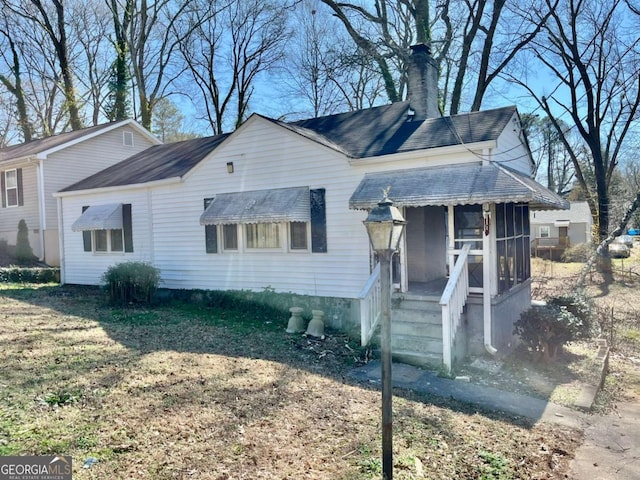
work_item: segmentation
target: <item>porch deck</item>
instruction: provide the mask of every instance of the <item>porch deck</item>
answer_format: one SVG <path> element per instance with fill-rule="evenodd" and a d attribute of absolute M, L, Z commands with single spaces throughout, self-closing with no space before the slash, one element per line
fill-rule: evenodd
<path fill-rule="evenodd" d="M 409 282 L 408 291 L 403 294 L 405 298 L 410 297 L 417 300 L 434 301 L 439 302 L 448 281 L 448 277 L 442 277 L 428 282 Z"/>

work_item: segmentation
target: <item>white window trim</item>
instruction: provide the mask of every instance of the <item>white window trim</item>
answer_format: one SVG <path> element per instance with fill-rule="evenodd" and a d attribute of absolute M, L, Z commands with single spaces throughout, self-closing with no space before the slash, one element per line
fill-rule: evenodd
<path fill-rule="evenodd" d="M 543 225 L 539 227 L 539 238 L 550 238 L 550 227 L 548 226 Z M 546 235 L 543 234 L 543 232 L 546 232 Z"/>
<path fill-rule="evenodd" d="M 4 191 L 5 199 L 5 203 L 7 208 L 19 207 L 19 193 L 18 189 L 19 187 L 18 182 L 18 178 L 17 169 L 10 169 L 3 172 L 5 179 L 5 193 Z M 8 183 L 8 178 L 7 173 L 14 172 L 15 186 L 9 187 Z M 15 190 L 15 204 L 11 204 L 9 201 L 9 190 Z"/>
<path fill-rule="evenodd" d="M 134 145 L 134 136 L 133 131 L 129 130 L 124 130 L 123 133 L 123 146 L 129 147 L 133 147 Z"/>
<path fill-rule="evenodd" d="M 304 249 L 295 249 L 291 248 L 290 228 L 291 222 L 278 223 L 280 243 L 280 247 L 268 248 L 251 248 L 247 246 L 245 224 L 235 224 L 237 229 L 237 249 L 230 249 L 226 248 L 224 240 L 224 224 L 220 224 L 216 230 L 218 249 L 218 254 L 223 253 L 235 254 L 242 253 L 246 254 L 261 253 L 278 253 L 307 254 L 311 252 L 311 227 L 310 222 L 304 222 L 306 225 L 307 247 Z"/>
<path fill-rule="evenodd" d="M 218 251 L 221 253 L 227 253 L 236 254 L 242 252 L 243 242 L 243 236 L 242 232 L 238 232 L 240 225 L 236 224 L 220 224 L 216 231 L 217 238 L 218 242 Z M 224 234 L 224 230 L 226 226 L 235 226 L 236 228 L 237 248 L 231 249 L 226 248 Z"/>
<path fill-rule="evenodd" d="M 292 248 L 291 241 L 291 224 L 294 222 L 288 222 L 286 225 L 287 238 L 286 236 L 287 244 L 287 252 L 295 254 L 306 253 L 311 253 L 311 222 L 296 222 L 299 223 L 305 223 L 306 227 L 307 247 L 303 249 L 296 249 Z"/>
<path fill-rule="evenodd" d="M 122 237 L 122 250 L 113 251 L 111 248 L 111 233 L 114 229 L 110 229 L 106 230 L 91 230 L 92 253 L 96 255 L 120 255 L 125 253 L 124 242 L 124 229 L 120 229 Z M 95 233 L 98 231 L 106 231 L 107 245 L 107 250 L 103 251 L 98 251 L 96 248 L 97 243 Z"/>

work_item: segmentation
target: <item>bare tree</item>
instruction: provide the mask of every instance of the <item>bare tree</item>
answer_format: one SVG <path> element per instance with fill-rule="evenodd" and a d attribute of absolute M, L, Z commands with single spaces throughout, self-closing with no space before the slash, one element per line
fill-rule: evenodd
<path fill-rule="evenodd" d="M 475 0 L 471 1 L 443 0 L 437 3 L 432 23 L 430 19 L 429 1 L 423 0 L 376 0 L 370 8 L 370 2 L 339 2 L 332 0 L 322 0 L 341 21 L 354 42 L 376 61 L 390 101 L 398 101 L 404 96 L 405 80 L 405 66 L 410 44 L 424 42 L 433 46 L 433 56 L 440 69 L 443 88 L 441 103 L 443 110 L 449 109 L 451 114 L 458 113 L 463 103 L 463 97 L 469 85 L 473 85 L 469 104 L 471 110 L 479 110 L 490 87 L 524 47 L 536 37 L 549 13 L 540 13 L 544 3 L 540 0 L 523 6 L 516 0 Z"/>
<path fill-rule="evenodd" d="M 115 59 L 111 66 L 111 77 L 109 87 L 109 102 L 106 108 L 106 116 L 111 120 L 121 120 L 130 117 L 130 106 L 129 95 L 131 90 L 129 69 L 130 65 L 128 33 L 134 9 L 134 0 L 105 0 L 111 15 L 114 37 L 112 41 L 115 52 Z"/>
<path fill-rule="evenodd" d="M 316 10 L 316 2 L 306 1 L 296 7 L 295 14 L 291 20 L 293 36 L 285 55 L 282 83 L 285 101 L 294 101 L 293 112 L 285 115 L 298 117 L 319 116 L 347 110 L 354 110 L 371 106 L 384 92 L 379 75 L 372 64 L 372 59 L 356 47 L 341 26 L 327 9 Z"/>
<path fill-rule="evenodd" d="M 522 121 L 532 153 L 534 164 L 533 176 L 537 178 L 550 189 L 564 196 L 569 191 L 574 179 L 574 173 L 572 161 L 552 123 L 547 117 L 540 118 L 536 115 L 521 114 Z M 559 123 L 567 136 L 574 145 L 575 141 L 568 125 L 560 120 Z"/>
<path fill-rule="evenodd" d="M 189 23 L 190 29 L 184 41 L 180 43 L 180 50 L 195 84 L 208 121 L 215 134 L 224 132 L 226 128 L 237 128 L 246 117 L 256 78 L 262 72 L 273 66 L 282 56 L 283 41 L 288 37 L 287 21 L 283 8 L 276 3 L 272 3 L 261 0 L 237 0 L 221 11 L 216 11 L 212 5 L 208 11 L 200 9 L 196 12 Z"/>
<path fill-rule="evenodd" d="M 80 115 L 80 108 L 74 84 L 74 73 L 70 58 L 70 53 L 67 34 L 67 21 L 64 0 L 51 0 L 52 8 L 40 0 L 29 0 L 22 2 L 5 2 L 14 13 L 32 22 L 33 26 L 43 30 L 46 34 L 53 47 L 58 65 L 65 99 L 65 107 L 69 114 L 71 129 L 76 130 L 83 127 Z"/>
<path fill-rule="evenodd" d="M 0 74 L 0 82 L 14 98 L 16 111 L 16 122 L 19 129 L 25 142 L 32 141 L 33 129 L 29 117 L 25 95 L 22 85 L 22 68 L 21 57 L 8 25 L 4 25 L 0 30 L 0 34 L 3 38 L 3 42 L 0 45 L 0 55 L 7 64 L 10 75 Z M 7 125 L 5 132 L 9 129 Z"/>
<path fill-rule="evenodd" d="M 172 63 L 179 46 L 190 31 L 177 26 L 184 15 L 197 6 L 195 0 L 137 0 L 134 4 L 131 16 L 127 39 L 137 94 L 140 121 L 145 128 L 150 129 L 152 124 L 152 114 L 155 103 L 168 94 L 167 90 L 173 82 L 185 69 L 182 65 L 176 65 Z"/>
<path fill-rule="evenodd" d="M 640 41 L 635 31 L 623 29 L 624 17 L 629 14 L 623 1 L 600 2 L 596 0 L 564 0 L 558 8 L 552 10 L 550 20 L 545 29 L 545 35 L 533 44 L 534 54 L 558 83 L 558 88 L 544 96 L 519 79 L 511 78 L 527 89 L 547 115 L 572 160 L 577 180 L 584 191 L 597 227 L 597 242 L 607 239 L 609 233 L 610 183 L 618 164 L 621 151 L 636 117 L 640 100 L 640 73 L 637 58 Z M 588 181 L 580 150 L 571 144 L 560 121 L 563 115 L 568 116 L 575 131 L 579 134 L 588 153 L 587 164 L 593 171 L 593 183 Z M 552 5 L 551 0 L 546 0 L 550 9 Z"/>
<path fill-rule="evenodd" d="M 87 2 L 68 2 L 67 7 L 71 14 L 69 20 L 69 30 L 77 45 L 74 66 L 74 71 L 84 99 L 84 105 L 92 125 L 97 125 L 104 119 L 103 115 L 106 108 L 110 70 L 109 66 L 110 56 L 108 39 L 110 31 L 108 11 L 103 3 L 94 0 Z"/>

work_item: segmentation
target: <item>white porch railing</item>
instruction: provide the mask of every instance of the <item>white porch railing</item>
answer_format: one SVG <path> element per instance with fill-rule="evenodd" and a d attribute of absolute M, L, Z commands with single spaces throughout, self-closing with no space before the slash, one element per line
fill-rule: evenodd
<path fill-rule="evenodd" d="M 463 309 L 466 303 L 469 293 L 468 257 L 470 249 L 470 244 L 465 244 L 455 263 L 447 284 L 439 302 L 442 308 L 443 361 L 444 365 L 448 372 L 451 372 L 452 364 L 452 352 Z"/>
<path fill-rule="evenodd" d="M 361 345 L 364 346 L 368 345 L 381 318 L 381 292 L 380 269 L 379 262 L 374 269 L 370 277 L 365 285 L 359 295 L 360 303 L 361 329 Z"/>

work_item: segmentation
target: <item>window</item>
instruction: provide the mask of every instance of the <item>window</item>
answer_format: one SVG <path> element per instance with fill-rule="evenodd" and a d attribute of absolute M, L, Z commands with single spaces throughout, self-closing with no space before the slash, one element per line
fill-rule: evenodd
<path fill-rule="evenodd" d="M 327 252 L 327 233 L 325 189 L 310 189 L 306 187 L 293 187 L 284 189 L 275 189 L 217 194 L 214 198 L 204 198 L 204 212 L 200 217 L 200 222 L 205 228 L 205 253 L 216 253 L 228 250 L 279 250 L 283 252 Z"/>
<path fill-rule="evenodd" d="M 115 229 L 113 230 L 96 230 L 92 231 L 94 251 L 99 253 L 118 252 L 124 252 L 124 245 L 123 230 L 119 229 Z"/>
<path fill-rule="evenodd" d="M 2 208 L 20 206 L 24 205 L 22 191 L 22 169 L 18 168 L 2 172 L 1 177 L 2 203 Z"/>
<path fill-rule="evenodd" d="M 132 227 L 131 204 L 122 204 L 122 228 L 114 228 L 110 229 L 100 228 L 95 229 L 88 227 L 82 228 L 83 240 L 83 248 L 85 252 L 106 253 L 133 252 L 133 236 Z M 82 208 L 83 214 L 90 206 L 86 206 Z"/>
<path fill-rule="evenodd" d="M 530 277 L 530 236 L 529 213 L 528 205 L 522 205 L 511 203 L 496 205 L 497 258 L 498 266 L 498 293 L 504 293 L 514 286 L 523 282 Z"/>
<path fill-rule="evenodd" d="M 259 223 L 255 224 L 245 224 L 246 247 L 250 249 L 260 249 L 281 248 L 279 229 L 279 224 L 275 223 Z"/>
<path fill-rule="evenodd" d="M 223 245 L 225 250 L 238 250 L 238 246 L 237 225 L 232 224 L 230 225 L 223 225 Z"/>
<path fill-rule="evenodd" d="M 133 132 L 131 131 L 123 131 L 123 145 L 131 147 L 134 146 L 134 139 Z"/>
<path fill-rule="evenodd" d="M 292 222 L 289 224 L 290 230 L 290 248 L 293 250 L 307 250 L 308 246 L 307 239 L 307 222 Z"/>
<path fill-rule="evenodd" d="M 540 226 L 539 229 L 540 227 L 539 237 L 542 238 L 549 238 L 550 236 L 550 227 L 548 226 Z"/>

